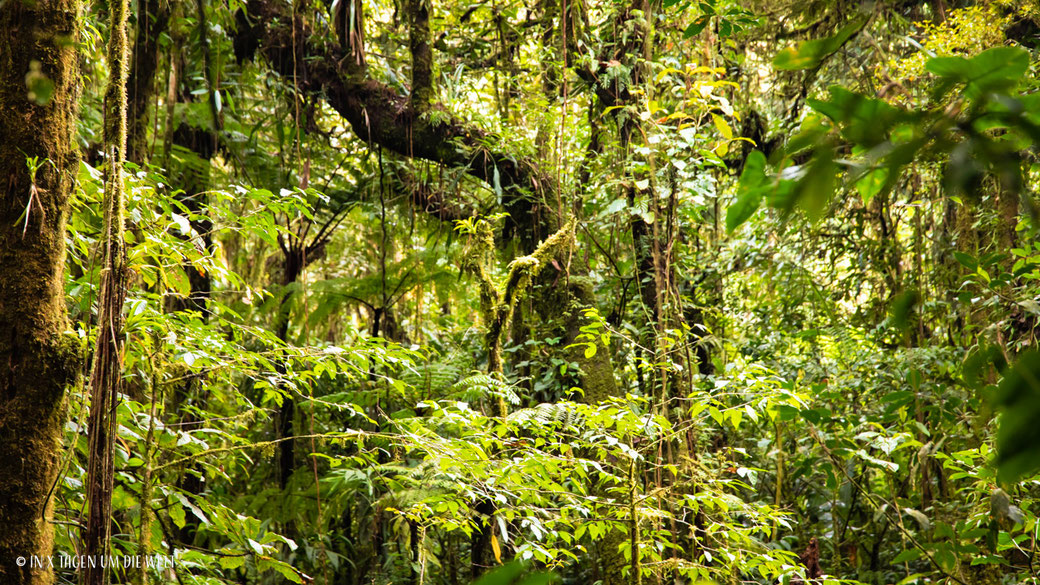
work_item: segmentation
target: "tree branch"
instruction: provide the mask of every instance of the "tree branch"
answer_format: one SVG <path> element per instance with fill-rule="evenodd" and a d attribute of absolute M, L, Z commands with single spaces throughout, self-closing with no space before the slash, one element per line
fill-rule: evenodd
<path fill-rule="evenodd" d="M 539 202 L 556 188 L 554 180 L 533 160 L 496 149 L 497 138 L 478 127 L 460 120 L 432 99 L 426 112 L 417 110 L 411 96 L 403 96 L 387 85 L 368 78 L 366 65 L 357 62 L 339 43 L 315 33 L 304 19 L 296 19 L 297 30 L 293 33 L 288 5 L 274 0 L 251 0 L 248 4 L 248 17 L 241 14 L 237 16 L 238 30 L 235 42 L 239 58 L 248 58 L 258 49 L 274 70 L 287 79 L 293 79 L 293 49 L 295 41 L 299 66 L 305 69 L 295 77 L 299 91 L 322 98 L 346 120 L 359 138 L 406 157 L 420 158 L 450 167 L 463 168 L 468 174 L 503 192 L 503 208 L 511 214 L 503 233 L 504 238 L 518 238 L 524 251 L 531 251 L 540 239 L 553 232 L 558 220 L 549 213 L 538 213 Z"/>

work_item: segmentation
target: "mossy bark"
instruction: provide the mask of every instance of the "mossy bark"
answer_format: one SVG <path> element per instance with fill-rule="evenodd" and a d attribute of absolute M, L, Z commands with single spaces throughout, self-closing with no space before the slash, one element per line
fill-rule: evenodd
<path fill-rule="evenodd" d="M 591 280 L 585 277 L 571 276 L 566 283 L 542 282 L 536 298 L 536 308 L 543 320 L 553 329 L 552 334 L 562 334 L 563 344 L 567 348 L 564 358 L 579 365 L 579 382 L 584 394 L 584 403 L 595 404 L 619 394 L 609 349 L 599 340 L 594 340 L 598 349 L 590 356 L 586 358 L 585 344 L 579 343 L 578 336 L 581 332 L 581 327 L 588 324 L 589 320 L 584 313 L 586 309 L 595 306 L 595 296 Z"/>
<path fill-rule="evenodd" d="M 433 60 L 430 40 L 431 36 L 429 22 L 431 0 L 409 0 L 407 9 L 410 22 L 409 33 L 409 41 L 412 58 L 412 68 L 411 77 L 412 81 L 411 104 L 414 110 L 420 114 L 424 113 L 434 101 L 434 91 L 432 81 Z"/>
<path fill-rule="evenodd" d="M 56 478 L 60 457 L 65 391 L 75 377 L 81 359 L 78 341 L 65 334 L 67 323 L 63 299 L 64 235 L 69 196 L 79 160 L 72 143 L 79 87 L 77 58 L 74 46 L 81 25 L 77 0 L 38 0 L 34 2 L 0 2 L 0 269 L 0 536 L 0 582 L 5 585 L 52 584 L 52 571 L 19 565 L 18 558 L 51 555 L 53 546 L 49 495 Z M 35 157 L 39 168 L 32 178 L 26 160 Z"/>
<path fill-rule="evenodd" d="M 480 220 L 464 254 L 464 270 L 472 274 L 477 278 L 480 289 L 482 320 L 486 328 L 485 341 L 488 353 L 488 373 L 499 377 L 503 375 L 502 347 L 503 335 L 511 323 L 516 306 L 527 293 L 532 283 L 547 265 L 560 255 L 573 238 L 575 223 L 573 218 L 538 246 L 531 254 L 515 258 L 510 264 L 507 276 L 502 284 L 496 284 L 488 273 L 487 266 L 493 257 L 493 233 L 487 221 Z M 508 412 L 504 399 L 499 396 L 497 416 L 505 417 Z"/>
<path fill-rule="evenodd" d="M 108 554 L 110 545 L 115 471 L 114 456 L 117 410 L 122 386 L 124 305 L 128 278 L 127 259 L 124 236 L 125 222 L 125 199 L 123 185 L 123 175 L 127 138 L 127 87 L 129 46 L 128 29 L 129 0 L 117 0 L 109 4 L 109 35 L 107 55 L 109 78 L 104 101 L 104 145 L 106 160 L 103 211 L 106 254 L 101 274 L 100 292 L 98 300 L 98 330 L 90 380 L 91 398 L 88 422 L 87 521 L 82 531 L 83 553 L 89 558 Z M 110 582 L 110 568 L 87 565 L 80 578 L 83 585 L 105 585 Z"/>

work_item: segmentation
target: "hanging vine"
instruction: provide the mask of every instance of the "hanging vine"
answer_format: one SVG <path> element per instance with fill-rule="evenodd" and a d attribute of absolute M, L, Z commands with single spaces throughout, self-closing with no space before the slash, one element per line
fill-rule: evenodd
<path fill-rule="evenodd" d="M 88 514 L 84 537 L 85 554 L 91 559 L 107 554 L 111 534 L 112 498 L 114 479 L 113 457 L 117 409 L 122 376 L 123 310 L 127 285 L 126 251 L 124 242 L 125 198 L 122 179 L 127 137 L 128 18 L 129 0 L 117 0 L 110 5 L 110 34 L 107 56 L 110 72 L 104 103 L 104 149 L 107 161 L 103 203 L 105 257 L 101 278 L 101 291 L 99 299 L 97 340 L 90 380 L 91 407 L 88 424 L 89 450 L 87 489 Z M 108 568 L 100 564 L 87 564 L 81 576 L 84 585 L 105 585 L 108 581 Z"/>

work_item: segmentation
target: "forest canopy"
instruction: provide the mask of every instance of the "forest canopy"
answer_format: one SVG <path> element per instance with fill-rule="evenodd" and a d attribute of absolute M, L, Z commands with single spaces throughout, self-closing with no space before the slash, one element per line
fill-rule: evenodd
<path fill-rule="evenodd" d="M 745 0 L 0 0 L 0 585 L 281 585 L 642 584 L 998 585 L 1040 584 L 1040 6 L 1033 0 Z"/>

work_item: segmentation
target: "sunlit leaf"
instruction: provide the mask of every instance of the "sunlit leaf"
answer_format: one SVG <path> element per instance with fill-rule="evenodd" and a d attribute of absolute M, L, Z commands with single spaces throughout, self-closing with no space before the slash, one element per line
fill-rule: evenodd
<path fill-rule="evenodd" d="M 886 183 L 889 175 L 889 169 L 885 167 L 881 167 L 869 171 L 856 182 L 856 188 L 860 195 L 864 204 L 869 204 L 872 199 L 880 192 Z"/>
<path fill-rule="evenodd" d="M 972 58 L 956 57 L 938 57 L 929 60 L 925 66 L 928 71 L 952 81 L 967 83 L 966 94 L 970 97 L 978 97 L 987 92 L 1007 90 L 1016 86 L 1029 68 L 1029 53 L 1020 47 L 995 47 L 982 52 Z"/>

